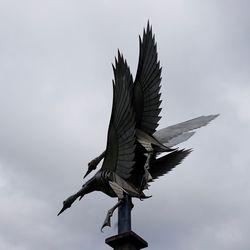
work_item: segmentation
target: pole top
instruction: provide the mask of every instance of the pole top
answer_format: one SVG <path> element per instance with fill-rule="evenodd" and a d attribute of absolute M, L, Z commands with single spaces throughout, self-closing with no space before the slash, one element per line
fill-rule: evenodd
<path fill-rule="evenodd" d="M 129 232 L 125 232 L 118 235 L 112 236 L 106 239 L 105 242 L 107 244 L 113 248 L 115 250 L 121 250 L 125 249 L 132 250 L 137 250 L 142 249 L 148 247 L 148 243 L 142 238 L 138 235 L 132 231 L 127 231 Z"/>

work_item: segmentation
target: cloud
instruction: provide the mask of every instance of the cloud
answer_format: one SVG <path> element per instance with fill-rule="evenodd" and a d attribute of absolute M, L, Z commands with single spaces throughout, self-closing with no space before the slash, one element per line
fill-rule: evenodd
<path fill-rule="evenodd" d="M 155 32 L 162 68 L 162 116 L 160 128 L 198 116 L 220 113 L 220 117 L 204 128 L 181 146 L 195 149 L 185 162 L 169 174 L 153 184 L 149 192 L 154 197 L 144 202 L 134 200 L 133 219 L 133 229 L 149 242 L 149 249 L 225 249 L 247 249 L 250 243 L 247 234 L 249 227 L 247 221 L 250 202 L 248 176 L 250 159 L 248 155 L 249 119 L 249 28 L 248 1 L 216 1 L 202 2 L 194 1 L 146 1 L 142 2 L 92 1 L 44 1 L 39 3 L 13 0 L 0 2 L 0 28 L 1 32 L 0 51 L 0 189 L 1 197 L 0 220 L 0 248 L 13 250 L 54 249 L 109 249 L 104 243 L 105 238 L 115 234 L 117 219 L 113 217 L 113 228 L 101 234 L 99 230 L 107 211 L 116 201 L 100 193 L 90 194 L 60 217 L 56 216 L 64 199 L 82 186 L 82 177 L 88 162 L 105 148 L 107 129 L 111 111 L 113 74 L 111 66 L 117 53 L 117 48 L 121 49 L 134 74 L 136 70 L 138 57 L 138 37 L 149 18 Z"/>

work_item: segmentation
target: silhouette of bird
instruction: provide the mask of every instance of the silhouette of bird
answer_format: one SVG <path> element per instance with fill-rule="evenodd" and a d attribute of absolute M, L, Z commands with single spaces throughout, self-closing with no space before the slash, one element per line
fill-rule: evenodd
<path fill-rule="evenodd" d="M 110 209 L 109 209 L 103 224 L 102 229 L 106 226 L 110 226 L 110 220 L 114 210 L 124 202 L 125 195 L 141 199 L 145 199 L 149 197 L 144 194 L 144 190 L 148 188 L 148 184 L 154 180 L 167 173 L 180 163 L 192 150 L 179 150 L 172 147 L 188 139 L 194 134 L 193 130 L 206 125 L 218 115 L 203 116 L 156 131 L 160 119 L 161 103 L 160 96 L 161 69 L 158 59 L 157 48 L 152 30 L 148 22 L 146 31 L 143 32 L 143 40 L 139 36 L 140 50 L 138 66 L 134 82 L 126 61 L 118 50 L 118 56 L 113 67 L 114 74 L 113 87 L 113 100 L 112 109 L 108 132 L 106 149 L 103 153 L 88 164 L 88 169 L 84 177 L 94 170 L 102 159 L 104 159 L 101 168 L 97 171 L 95 175 L 86 182 L 79 191 L 72 195 L 63 202 L 63 207 L 58 214 L 59 215 L 73 204 L 77 198 L 81 199 L 85 195 L 94 191 L 100 191 L 111 197 L 118 197 L 118 202 Z M 166 152 L 169 153 L 161 157 L 160 154 Z"/>

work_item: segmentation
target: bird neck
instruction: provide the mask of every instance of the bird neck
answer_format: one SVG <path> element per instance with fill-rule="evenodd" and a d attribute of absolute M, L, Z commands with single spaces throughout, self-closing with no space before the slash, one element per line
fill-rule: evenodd
<path fill-rule="evenodd" d="M 83 196 L 89 193 L 97 190 L 97 185 L 95 176 L 93 177 L 89 180 L 82 186 L 81 190 L 79 190 L 78 194 L 79 196 Z"/>

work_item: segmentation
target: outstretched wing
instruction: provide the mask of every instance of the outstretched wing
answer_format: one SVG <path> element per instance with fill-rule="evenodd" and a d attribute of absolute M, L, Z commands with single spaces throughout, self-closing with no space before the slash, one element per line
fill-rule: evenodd
<path fill-rule="evenodd" d="M 113 101 L 112 112 L 108 132 L 107 144 L 105 158 L 103 164 L 102 169 L 107 169 L 112 171 L 124 179 L 129 178 L 134 165 L 135 147 L 135 119 L 131 101 L 131 96 L 129 92 L 130 87 L 133 82 L 129 69 L 126 62 L 123 58 L 119 52 L 118 57 L 118 62 L 116 59 L 115 67 L 113 66 L 114 71 L 113 92 Z"/>
<path fill-rule="evenodd" d="M 188 149 L 189 150 L 183 150 L 177 150 L 166 155 L 153 161 L 151 163 L 149 171 L 154 181 L 154 179 L 156 179 L 172 170 L 173 168 L 181 163 L 186 156 L 190 154 L 192 150 Z"/>
<path fill-rule="evenodd" d="M 160 64 L 157 58 L 157 47 L 154 36 L 152 33 L 152 29 L 148 22 L 146 32 L 144 29 L 143 36 L 143 40 L 139 36 L 140 49 L 138 66 L 134 86 L 133 97 L 133 101 L 135 110 L 136 118 L 136 127 L 147 133 L 151 135 L 155 132 L 159 121 L 161 117 L 159 115 L 161 110 L 160 106 L 161 102 L 160 98 L 161 94 L 160 93 L 161 71 Z"/>
<path fill-rule="evenodd" d="M 154 133 L 154 137 L 162 143 L 167 146 L 168 146 L 168 142 L 170 145 L 176 144 L 175 145 L 184 141 L 191 137 L 194 133 L 189 134 L 191 133 L 185 135 L 186 132 L 189 132 L 195 129 L 197 129 L 203 126 L 206 126 L 208 123 L 220 115 L 217 114 L 215 115 L 201 116 L 187 121 L 170 126 L 159 130 Z M 177 143 L 174 143 L 174 138 L 179 137 Z"/>

